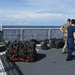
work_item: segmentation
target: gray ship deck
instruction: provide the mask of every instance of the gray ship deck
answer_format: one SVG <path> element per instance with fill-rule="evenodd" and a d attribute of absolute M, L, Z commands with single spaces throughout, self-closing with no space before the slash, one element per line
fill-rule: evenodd
<path fill-rule="evenodd" d="M 38 52 L 38 60 L 37 61 L 32 63 L 22 62 L 7 62 L 4 55 L 3 55 L 0 57 L 4 67 L 5 68 L 0 70 L 0 75 L 1 75 L 2 72 L 4 72 L 2 73 L 6 72 L 6 74 L 2 74 L 3 75 L 74 75 L 75 73 L 75 60 L 69 61 L 67 63 L 66 59 L 65 61 L 67 54 L 63 54 L 61 53 L 61 49 L 57 49 L 54 48 L 47 50 L 41 50 L 41 48 Z M 72 53 L 75 54 L 75 52 Z M 0 65 L 1 67 L 1 63 Z"/>

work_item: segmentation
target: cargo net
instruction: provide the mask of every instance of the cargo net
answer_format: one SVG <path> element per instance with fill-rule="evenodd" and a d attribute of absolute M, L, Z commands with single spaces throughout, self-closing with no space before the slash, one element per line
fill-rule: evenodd
<path fill-rule="evenodd" d="M 50 34 L 50 38 L 49 43 L 51 48 L 63 48 L 64 45 L 63 34 L 59 29 L 52 29 Z"/>
<path fill-rule="evenodd" d="M 37 58 L 36 46 L 35 42 L 29 41 L 16 41 L 12 42 L 8 42 L 7 46 L 8 48 L 7 47 L 6 57 L 8 61 L 19 61 L 30 62 L 34 62 L 38 59 Z"/>

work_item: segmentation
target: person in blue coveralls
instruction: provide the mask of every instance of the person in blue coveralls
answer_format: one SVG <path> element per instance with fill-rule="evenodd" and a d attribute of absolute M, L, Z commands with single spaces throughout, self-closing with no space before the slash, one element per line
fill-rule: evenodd
<path fill-rule="evenodd" d="M 75 33 L 75 20 L 73 19 L 72 18 L 71 24 L 67 29 L 68 36 L 67 37 L 67 45 L 68 49 L 66 61 L 71 61 L 73 59 L 74 55 L 72 55 L 72 53 L 74 50 L 74 45 Z"/>

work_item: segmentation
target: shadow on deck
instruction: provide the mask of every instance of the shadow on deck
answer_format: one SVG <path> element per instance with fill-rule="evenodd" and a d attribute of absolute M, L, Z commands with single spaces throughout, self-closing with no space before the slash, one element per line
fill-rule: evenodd
<path fill-rule="evenodd" d="M 4 55 L 0 57 L 2 61 L 4 68 L 7 74 L 8 75 L 74 75 L 75 73 L 75 60 L 67 62 L 66 60 L 67 54 L 63 54 L 61 53 L 61 49 L 57 49 L 54 48 L 47 50 L 40 50 L 36 53 L 38 53 L 38 60 L 37 61 L 32 63 L 22 62 L 7 62 Z M 75 52 L 73 52 L 73 55 L 75 55 Z"/>

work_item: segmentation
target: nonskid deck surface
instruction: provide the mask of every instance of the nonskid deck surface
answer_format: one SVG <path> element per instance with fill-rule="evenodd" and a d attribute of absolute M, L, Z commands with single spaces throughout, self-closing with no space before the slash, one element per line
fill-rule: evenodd
<path fill-rule="evenodd" d="M 19 62 L 8 62 L 5 57 L 5 55 L 1 55 L 0 58 L 0 75 L 74 75 L 75 73 L 75 60 L 69 61 L 67 61 L 65 60 L 67 56 L 67 54 L 62 54 L 61 51 L 63 49 L 57 49 L 53 48 L 48 50 L 43 50 L 39 49 L 37 53 L 38 53 L 38 60 L 35 62 L 32 63 L 22 62 L 17 61 Z M 72 53 L 75 55 L 75 52 Z"/>

